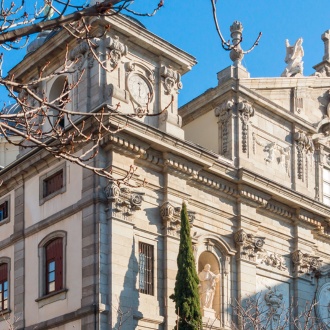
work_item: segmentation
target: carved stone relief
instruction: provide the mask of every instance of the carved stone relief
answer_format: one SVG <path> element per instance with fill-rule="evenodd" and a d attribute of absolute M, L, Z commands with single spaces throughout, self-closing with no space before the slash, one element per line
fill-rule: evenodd
<path fill-rule="evenodd" d="M 81 71 L 86 60 L 87 60 L 88 67 L 91 68 L 92 67 L 94 62 L 94 58 L 90 50 L 90 47 L 97 48 L 99 45 L 99 39 L 95 38 L 94 37 L 91 41 L 91 46 L 89 46 L 87 42 L 83 41 L 79 43 L 76 47 L 71 50 L 69 54 L 69 59 L 74 62 L 76 63 L 76 69 L 80 70 Z"/>
<path fill-rule="evenodd" d="M 285 63 L 287 63 L 287 66 L 283 72 L 281 76 L 284 77 L 302 76 L 303 74 L 303 63 L 302 59 L 304 55 L 304 51 L 302 46 L 303 40 L 302 38 L 299 38 L 295 43 L 293 46 L 290 46 L 288 38 L 286 41 L 286 52 Z"/>
<path fill-rule="evenodd" d="M 315 273 L 322 265 L 322 261 L 320 257 L 309 255 L 311 254 L 301 252 L 300 250 L 295 250 L 291 255 L 292 261 L 294 265 L 294 272 L 297 274 L 304 274 L 309 275 L 314 278 Z"/>
<path fill-rule="evenodd" d="M 160 214 L 163 221 L 164 228 L 166 228 L 167 232 L 167 234 L 175 237 L 179 237 L 180 233 L 181 225 L 180 215 L 181 211 L 181 207 L 175 207 L 169 202 L 165 202 L 160 208 Z M 195 212 L 188 211 L 188 216 L 190 225 L 192 228 L 195 218 Z"/>
<path fill-rule="evenodd" d="M 304 171 L 303 173 L 305 155 L 308 153 L 314 154 L 314 146 L 312 138 L 305 133 L 303 132 L 296 132 L 294 135 L 294 140 L 296 141 L 297 155 L 297 173 L 298 179 L 304 180 Z"/>
<path fill-rule="evenodd" d="M 276 160 L 278 164 L 279 164 L 285 169 L 286 173 L 290 176 L 290 169 L 291 151 L 290 147 L 281 147 L 276 141 L 274 142 L 270 142 L 265 140 L 261 140 L 255 132 L 252 133 L 253 139 L 253 143 L 261 146 L 266 154 L 266 156 L 264 159 L 266 163 L 267 164 L 271 163 Z M 255 153 L 256 149 L 254 145 L 253 149 Z"/>
<path fill-rule="evenodd" d="M 285 259 L 280 254 L 276 253 L 271 253 L 267 251 L 262 252 L 258 253 L 257 257 L 257 261 L 261 264 L 265 264 L 266 265 L 277 269 L 281 271 L 283 271 L 287 270 L 287 267 L 285 263 Z"/>
<path fill-rule="evenodd" d="M 256 262 L 256 260 L 258 252 L 259 252 L 263 251 L 264 239 L 263 237 L 257 237 L 252 234 L 250 234 L 246 233 L 243 229 L 239 229 L 234 235 L 234 239 L 237 246 L 239 250 L 239 254 L 242 259 L 254 262 Z"/>
<path fill-rule="evenodd" d="M 330 329 L 329 318 L 330 320 L 330 282 L 323 284 L 322 286 L 317 292 L 317 299 L 316 310 L 318 318 L 320 319 L 322 323 L 325 327 L 325 329 Z"/>
<path fill-rule="evenodd" d="M 171 94 L 175 91 L 179 89 L 182 89 L 183 86 L 181 80 L 181 75 L 176 71 L 166 66 L 162 66 L 160 70 L 160 74 L 163 79 L 164 77 L 163 83 L 166 95 L 167 94 Z"/>
<path fill-rule="evenodd" d="M 228 150 L 228 139 L 229 131 L 228 129 L 229 125 L 229 121 L 231 117 L 231 111 L 235 103 L 231 100 L 229 100 L 224 102 L 218 106 L 214 109 L 215 115 L 215 116 L 219 117 L 219 121 L 221 133 L 221 141 L 222 143 L 221 148 L 221 152 L 222 154 L 226 154 Z"/>
<path fill-rule="evenodd" d="M 126 187 L 119 187 L 114 181 L 109 181 L 108 185 L 105 188 L 105 193 L 108 200 L 113 203 L 112 211 L 115 216 L 119 216 L 125 219 L 133 214 L 133 212 L 137 210 L 141 210 L 143 198 L 144 193 L 140 192 L 132 192 L 130 188 Z"/>
<path fill-rule="evenodd" d="M 266 304 L 269 308 L 267 317 L 268 316 L 270 319 L 270 329 L 274 330 L 279 328 L 280 317 L 282 312 L 283 306 L 283 294 L 274 288 L 274 289 L 269 287 L 264 297 Z"/>
<path fill-rule="evenodd" d="M 243 101 L 238 104 L 238 108 L 242 122 L 242 150 L 245 154 L 247 152 L 248 144 L 248 124 L 251 117 L 254 116 L 255 111 L 253 107 L 246 101 Z"/>
<path fill-rule="evenodd" d="M 119 41 L 119 37 L 117 36 L 112 37 L 108 36 L 106 39 L 106 48 L 108 49 L 108 53 L 107 53 L 109 61 L 110 61 L 110 65 L 113 69 L 116 68 L 119 62 L 122 57 L 128 54 L 128 50 L 127 46 L 123 43 Z"/>

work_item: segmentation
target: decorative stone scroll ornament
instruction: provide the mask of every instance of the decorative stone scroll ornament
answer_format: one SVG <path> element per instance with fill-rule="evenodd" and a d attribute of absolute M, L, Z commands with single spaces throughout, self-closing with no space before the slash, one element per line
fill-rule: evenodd
<path fill-rule="evenodd" d="M 94 60 L 94 58 L 92 54 L 91 55 L 90 47 L 86 41 L 82 41 L 74 48 L 70 51 L 69 55 L 69 59 L 72 61 L 76 62 L 77 68 L 78 70 L 82 70 L 83 65 L 87 59 L 88 63 L 88 67 L 91 68 L 93 64 Z M 99 39 L 95 38 L 91 39 L 91 44 L 93 48 L 97 48 L 99 45 Z"/>
<path fill-rule="evenodd" d="M 119 41 L 119 37 L 118 36 L 110 37 L 110 36 L 106 38 L 106 47 L 109 51 L 108 53 L 108 57 L 110 61 L 110 65 L 113 69 L 117 66 L 119 62 L 122 57 L 128 54 L 128 49 L 126 45 Z"/>
<path fill-rule="evenodd" d="M 245 154 L 247 152 L 248 142 L 248 123 L 250 119 L 254 114 L 255 110 L 247 101 L 243 101 L 238 104 L 238 109 L 240 113 L 240 117 L 242 121 L 242 150 Z"/>
<path fill-rule="evenodd" d="M 322 261 L 320 257 L 314 256 L 309 255 L 311 254 L 301 252 L 300 250 L 295 250 L 291 255 L 292 261 L 294 265 L 294 271 L 297 275 L 300 274 L 304 274 L 313 276 L 318 269 L 322 266 Z"/>
<path fill-rule="evenodd" d="M 294 140 L 296 141 L 297 155 L 297 171 L 298 179 L 303 179 L 303 171 L 304 153 L 314 153 L 314 145 L 311 137 L 306 134 L 307 133 L 301 132 L 296 132 L 294 135 Z"/>
<path fill-rule="evenodd" d="M 222 153 L 222 154 L 226 154 L 228 150 L 228 138 L 229 132 L 228 128 L 229 124 L 229 120 L 231 117 L 231 111 L 235 103 L 231 100 L 229 100 L 224 102 L 218 106 L 214 109 L 215 115 L 215 116 L 219 117 L 219 121 L 221 129 Z"/>
<path fill-rule="evenodd" d="M 175 237 L 179 237 L 179 235 L 181 227 L 181 218 L 180 220 L 181 207 L 175 207 L 169 202 L 165 202 L 160 208 L 160 214 L 163 222 L 164 228 L 166 228 L 168 234 Z M 195 212 L 188 211 L 188 217 L 191 228 L 192 227 L 195 219 Z"/>
<path fill-rule="evenodd" d="M 257 253 L 263 251 L 264 239 L 266 238 L 260 237 L 256 237 L 252 234 L 250 234 L 246 233 L 243 229 L 239 229 L 234 235 L 234 238 L 235 242 L 239 249 L 240 256 L 241 258 L 249 261 L 256 262 Z"/>
<path fill-rule="evenodd" d="M 299 38 L 292 47 L 291 45 L 290 47 L 289 41 L 290 40 L 286 39 L 286 52 L 285 63 L 287 63 L 287 66 L 283 72 L 281 76 L 284 77 L 302 76 L 303 72 L 303 63 L 302 59 L 304 55 L 304 51 L 302 46 L 303 40 L 302 38 Z"/>
<path fill-rule="evenodd" d="M 271 317 L 270 322 L 270 329 L 279 329 L 278 327 L 280 319 L 281 313 L 281 309 L 283 306 L 283 294 L 279 292 L 275 289 L 268 288 L 268 290 L 265 295 L 264 298 L 267 306 L 269 307 L 268 316 Z"/>
<path fill-rule="evenodd" d="M 130 188 L 126 187 L 119 187 L 114 181 L 109 181 L 108 185 L 105 188 L 105 193 L 108 200 L 113 203 L 112 211 L 116 214 L 121 214 L 125 217 L 126 216 L 131 216 L 135 210 L 141 210 L 143 198 L 144 193 L 140 192 L 132 192 Z"/>
<path fill-rule="evenodd" d="M 171 68 L 164 66 L 162 66 L 160 70 L 160 76 L 164 78 L 164 82 L 163 82 L 166 94 L 172 94 L 174 90 L 182 89 L 183 86 L 181 80 L 181 75 L 176 71 Z"/>

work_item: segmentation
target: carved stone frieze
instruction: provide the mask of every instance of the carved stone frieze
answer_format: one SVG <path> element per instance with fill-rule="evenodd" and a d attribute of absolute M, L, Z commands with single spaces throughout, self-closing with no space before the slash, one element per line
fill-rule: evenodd
<path fill-rule="evenodd" d="M 271 267 L 275 268 L 282 271 L 287 270 L 287 266 L 286 266 L 284 258 L 280 254 L 276 253 L 271 253 L 267 251 L 263 251 L 265 252 L 258 253 L 258 254 L 257 258 L 260 263 L 260 264 L 264 264 Z"/>
<path fill-rule="evenodd" d="M 170 202 L 166 201 L 160 208 L 160 213 L 163 223 L 165 229 L 166 227 L 167 233 L 167 234 L 171 236 L 178 237 L 180 236 L 181 222 L 180 216 L 181 214 L 181 207 L 177 207 L 173 206 Z M 187 211 L 190 225 L 192 228 L 195 218 L 195 212 Z"/>
<path fill-rule="evenodd" d="M 255 111 L 253 107 L 247 101 L 243 101 L 238 104 L 238 108 L 242 122 L 242 150 L 245 154 L 247 152 L 248 144 L 248 124 L 251 117 L 254 116 Z"/>
<path fill-rule="evenodd" d="M 259 252 L 263 251 L 264 239 L 266 238 L 261 237 L 257 237 L 252 234 L 246 233 L 243 229 L 239 229 L 234 235 L 234 239 L 237 246 L 238 247 L 240 256 L 239 257 L 245 260 L 256 262 L 256 260 L 258 252 Z"/>
<path fill-rule="evenodd" d="M 253 138 L 253 142 L 262 147 L 263 147 L 263 151 L 266 153 L 266 157 L 264 159 L 266 163 L 267 164 L 271 163 L 275 161 L 283 167 L 288 175 L 290 176 L 290 169 L 291 151 L 289 146 L 287 147 L 282 147 L 276 142 L 278 141 L 269 142 L 271 141 L 262 140 L 258 137 L 256 133 L 252 133 Z M 255 145 L 254 147 L 254 153 L 255 151 Z"/>
<path fill-rule="evenodd" d="M 298 249 L 291 254 L 292 261 L 294 265 L 294 271 L 297 275 L 299 274 L 314 275 L 317 270 L 322 266 L 322 260 L 319 258 L 321 257 L 313 256 L 307 253 L 304 253 Z"/>
<path fill-rule="evenodd" d="M 114 181 L 109 181 L 108 185 L 105 188 L 105 193 L 108 200 L 113 203 L 112 210 L 115 216 L 121 216 L 125 218 L 132 215 L 134 211 L 141 210 L 143 198 L 144 193 L 140 192 L 133 192 L 130 188 L 126 187 L 119 187 Z"/>
<path fill-rule="evenodd" d="M 171 68 L 164 66 L 162 66 L 160 70 L 160 74 L 164 79 L 163 83 L 166 95 L 167 94 L 172 94 L 174 90 L 182 89 L 183 86 L 181 80 L 181 75 L 176 71 Z"/>
<path fill-rule="evenodd" d="M 312 138 L 305 133 L 303 132 L 296 132 L 294 135 L 294 140 L 296 141 L 297 155 L 297 171 L 298 179 L 303 179 L 304 158 L 306 153 L 314 153 L 314 146 Z"/>
<path fill-rule="evenodd" d="M 223 155 L 224 154 L 228 151 L 228 139 L 229 131 L 228 129 L 229 125 L 229 121 L 231 117 L 231 111 L 235 103 L 231 100 L 229 100 L 224 102 L 218 106 L 214 109 L 215 115 L 215 116 L 219 117 L 219 122 L 221 131 L 222 151 L 221 149 Z"/>
<path fill-rule="evenodd" d="M 119 37 L 118 36 L 110 37 L 110 36 L 106 38 L 106 47 L 109 51 L 108 52 L 108 57 L 110 62 L 110 66 L 114 69 L 118 64 L 121 58 L 126 55 L 128 54 L 128 50 L 127 46 L 123 43 L 119 41 Z"/>

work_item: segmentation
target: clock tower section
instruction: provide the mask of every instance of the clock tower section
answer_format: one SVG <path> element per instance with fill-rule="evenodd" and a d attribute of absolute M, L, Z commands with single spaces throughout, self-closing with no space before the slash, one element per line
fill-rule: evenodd
<path fill-rule="evenodd" d="M 178 95 L 183 86 L 181 80 L 181 76 L 190 70 L 196 62 L 195 58 L 148 31 L 144 26 L 134 19 L 126 16 L 117 15 L 104 19 L 110 21 L 110 29 L 104 43 L 105 65 L 107 69 L 105 73 L 100 72 L 100 86 L 104 80 L 103 96 L 104 103 L 115 105 L 119 104 L 118 110 L 123 113 L 128 114 L 146 124 L 157 128 L 176 137 L 183 139 L 184 135 L 181 118 L 178 114 Z M 101 74 L 106 75 L 103 79 Z"/>

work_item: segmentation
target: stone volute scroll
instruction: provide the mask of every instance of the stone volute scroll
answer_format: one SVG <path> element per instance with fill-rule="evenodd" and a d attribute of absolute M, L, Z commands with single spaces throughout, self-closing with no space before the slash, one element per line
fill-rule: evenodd
<path fill-rule="evenodd" d="M 228 143 L 230 131 L 229 127 L 230 123 L 229 123 L 232 113 L 231 115 L 231 111 L 233 108 L 234 104 L 233 100 L 229 100 L 222 103 L 214 109 L 215 116 L 219 117 L 219 122 L 221 146 L 221 154 L 226 154 L 228 150 Z"/>
<path fill-rule="evenodd" d="M 248 148 L 248 125 L 250 118 L 254 116 L 255 111 L 251 104 L 246 101 L 243 101 L 238 104 L 238 108 L 242 122 L 242 149 L 243 153 L 246 153 Z"/>
<path fill-rule="evenodd" d="M 304 55 L 304 51 L 302 46 L 303 40 L 302 38 L 299 38 L 295 43 L 293 46 L 291 46 L 288 39 L 286 39 L 286 52 L 285 63 L 287 63 L 287 66 L 283 72 L 281 76 L 284 77 L 302 76 L 303 74 L 303 63 L 302 59 Z"/>
<path fill-rule="evenodd" d="M 199 288 L 200 304 L 204 317 L 209 317 L 215 320 L 216 312 L 212 307 L 216 288 L 220 279 L 220 274 L 214 274 L 211 270 L 210 264 L 205 264 L 203 270 L 198 274 L 199 282 Z"/>
<path fill-rule="evenodd" d="M 119 41 L 119 37 L 117 36 L 112 37 L 108 36 L 105 43 L 107 50 L 108 48 L 108 53 L 107 53 L 111 67 L 114 69 L 116 68 L 119 62 L 122 57 L 128 54 L 128 50 L 127 46 L 123 43 Z"/>
<path fill-rule="evenodd" d="M 308 253 L 304 253 L 300 250 L 296 250 L 291 254 L 291 258 L 294 265 L 294 272 L 296 275 L 303 274 L 308 275 L 312 277 L 314 277 L 315 273 L 319 270 L 322 265 L 322 261 L 320 257 L 314 256 Z"/>
<path fill-rule="evenodd" d="M 176 71 L 171 68 L 166 66 L 162 66 L 160 70 L 160 74 L 163 79 L 163 83 L 166 95 L 167 94 L 171 94 L 175 91 L 182 89 L 183 86 L 181 80 L 181 75 Z"/>

